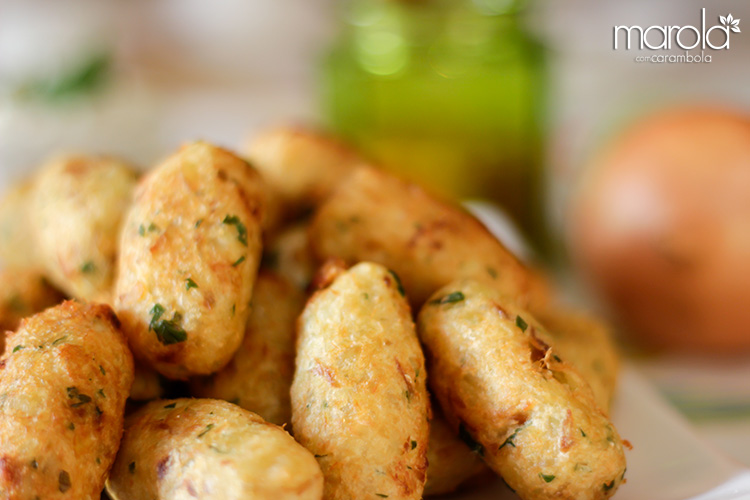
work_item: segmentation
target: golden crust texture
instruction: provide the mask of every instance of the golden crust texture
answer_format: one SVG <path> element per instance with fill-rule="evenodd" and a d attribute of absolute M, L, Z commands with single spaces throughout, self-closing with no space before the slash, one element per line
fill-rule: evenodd
<path fill-rule="evenodd" d="M 23 500 L 36 498 L 55 499 L 99 499 L 108 470 L 115 458 L 122 433 L 124 408 L 133 376 L 132 358 L 123 336 L 118 329 L 117 320 L 109 306 L 80 303 L 69 301 L 24 320 L 18 331 L 8 338 L 8 347 L 0 362 L 0 498 Z"/>
<path fill-rule="evenodd" d="M 72 297 L 97 301 L 108 301 L 112 286 L 117 255 L 120 225 L 123 214 L 130 204 L 136 181 L 136 174 L 128 165 L 112 158 L 87 156 L 65 156 L 52 160 L 42 167 L 35 179 L 29 214 L 40 257 L 40 262 L 51 282 Z"/>
<path fill-rule="evenodd" d="M 291 423 L 290 389 L 294 372 L 295 345 L 296 335 L 295 328 L 297 319 L 305 304 L 305 296 L 285 279 L 270 271 L 261 270 L 256 281 L 250 318 L 247 325 L 243 343 L 227 366 L 212 376 L 193 380 L 191 384 L 192 393 L 197 396 L 227 400 L 259 415 L 267 421 L 279 425 Z"/>
<path fill-rule="evenodd" d="M 538 303 L 546 301 L 546 292 L 538 279 L 527 269 L 476 219 L 461 209 L 436 200 L 419 187 L 372 168 L 360 168 L 343 182 L 329 200 L 321 206 L 313 220 L 310 233 L 313 253 L 321 260 L 333 257 L 343 258 L 348 264 L 366 260 L 381 263 L 399 274 L 412 304 L 419 306 L 438 288 L 456 279 L 469 278 L 484 280 L 520 301 Z"/>
<path fill-rule="evenodd" d="M 574 365 L 591 387 L 596 401 L 600 408 L 608 414 L 615 393 L 620 364 L 618 353 L 609 326 L 595 318 L 584 313 L 555 308 L 536 314 L 537 319 L 542 323 L 553 339 L 555 348 L 562 358 Z"/>
<path fill-rule="evenodd" d="M 15 184 L 5 193 L 0 201 L 0 259 L 6 268 L 37 268 L 41 265 L 29 215 L 29 209 L 34 180 L 29 179 Z"/>
<path fill-rule="evenodd" d="M 430 431 L 427 455 L 428 462 L 427 479 L 424 492 L 425 497 L 445 494 L 453 492 L 468 480 L 477 476 L 489 470 L 477 453 L 473 451 L 462 441 L 444 419 L 442 412 L 437 409 L 437 405 L 433 405 L 433 417 L 430 423 Z"/>
<path fill-rule="evenodd" d="M 22 318 L 29 316 L 59 303 L 63 300 L 62 294 L 48 283 L 41 274 L 36 271 L 17 269 L 5 269 L 0 272 L 0 333 L 8 330 L 12 331 L 17 328 Z"/>
<path fill-rule="evenodd" d="M 272 197 L 276 199 L 285 218 L 299 214 L 305 210 L 316 206 L 329 196 L 341 180 L 364 161 L 356 153 L 334 139 L 320 133 L 302 128 L 283 126 L 269 129 L 254 137 L 246 149 L 247 157 L 260 172 L 270 191 Z"/>
<path fill-rule="evenodd" d="M 121 447 L 107 483 L 107 491 L 113 500 L 137 500 L 161 498 L 175 500 L 199 498 L 209 500 L 318 500 L 322 497 L 323 477 L 315 458 L 280 427 L 266 422 L 257 415 L 225 401 L 205 399 L 155 400 L 128 417 Z"/>
<path fill-rule="evenodd" d="M 616 430 L 596 403 L 590 387 L 574 367 L 563 359 L 555 347 L 554 340 L 530 314 L 487 285 L 469 279 L 450 284 L 435 293 L 419 314 L 418 328 L 426 350 L 431 388 L 438 399 L 452 427 L 482 455 L 486 463 L 526 500 L 561 499 L 580 500 L 609 498 L 623 481 L 626 464 L 621 440 Z"/>
<path fill-rule="evenodd" d="M 115 306 L 135 355 L 167 377 L 178 379 L 215 372 L 227 364 L 242 341 L 261 252 L 262 188 L 258 174 L 242 160 L 228 152 L 205 143 L 194 143 L 185 146 L 142 179 L 122 230 L 118 278 L 115 291 Z"/>
<path fill-rule="evenodd" d="M 428 437 L 429 400 L 425 385 L 424 359 L 415 333 L 410 311 L 397 277 L 383 266 L 370 263 L 361 263 L 337 275 L 329 287 L 319 291 L 310 299 L 299 321 L 296 369 L 291 392 L 293 428 L 297 439 L 317 457 L 325 476 L 325 499 L 371 499 L 376 496 L 398 499 L 420 499 L 424 488 Z"/>

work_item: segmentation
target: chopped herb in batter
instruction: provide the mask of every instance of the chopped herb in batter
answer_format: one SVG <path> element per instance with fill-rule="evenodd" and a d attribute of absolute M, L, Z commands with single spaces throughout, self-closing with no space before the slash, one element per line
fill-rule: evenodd
<path fill-rule="evenodd" d="M 182 315 L 178 312 L 174 312 L 172 320 L 160 319 L 165 311 L 164 307 L 157 303 L 150 311 L 152 318 L 148 328 L 155 332 L 158 340 L 163 344 L 168 345 L 183 342 L 187 339 L 187 334 L 180 324 L 182 320 Z"/>
<path fill-rule="evenodd" d="M 458 302 L 462 301 L 466 298 L 463 293 L 459 291 L 455 291 L 441 298 L 430 301 L 430 304 L 436 305 L 449 304 Z"/>
<path fill-rule="evenodd" d="M 517 316 L 516 321 L 516 325 L 524 332 L 527 330 L 528 326 L 526 322 L 521 316 Z"/>
<path fill-rule="evenodd" d="M 235 225 L 237 229 L 238 233 L 238 240 L 245 246 L 247 246 L 247 231 L 245 226 L 236 215 L 227 215 L 222 222 L 229 225 Z"/>

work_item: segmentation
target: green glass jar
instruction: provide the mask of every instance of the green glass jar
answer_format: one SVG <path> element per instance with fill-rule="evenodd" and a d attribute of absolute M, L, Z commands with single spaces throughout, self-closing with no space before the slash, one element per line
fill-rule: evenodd
<path fill-rule="evenodd" d="M 519 0 L 351 0 L 342 5 L 344 24 L 341 34 L 325 61 L 322 84 L 324 112 L 332 129 L 355 144 L 376 161 L 445 195 L 460 199 L 483 198 L 497 201 L 536 243 L 542 242 L 540 179 L 544 67 L 543 50 L 521 26 Z"/>

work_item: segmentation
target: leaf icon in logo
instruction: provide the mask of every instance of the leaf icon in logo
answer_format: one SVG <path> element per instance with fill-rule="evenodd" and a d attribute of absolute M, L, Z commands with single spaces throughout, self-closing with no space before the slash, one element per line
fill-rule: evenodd
<path fill-rule="evenodd" d="M 719 16 L 720 21 L 723 25 L 727 27 L 733 31 L 738 33 L 742 31 L 739 28 L 740 19 L 734 19 L 732 15 L 729 14 L 725 17 L 723 16 Z"/>

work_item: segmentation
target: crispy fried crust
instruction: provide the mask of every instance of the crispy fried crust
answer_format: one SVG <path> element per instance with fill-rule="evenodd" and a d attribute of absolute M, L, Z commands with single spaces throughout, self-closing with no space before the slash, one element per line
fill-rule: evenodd
<path fill-rule="evenodd" d="M 29 209 L 33 187 L 33 180 L 29 179 L 17 183 L 8 189 L 0 200 L 0 259 L 3 265 L 8 268 L 35 269 L 40 267 L 40 261 L 29 215 Z"/>
<path fill-rule="evenodd" d="M 33 189 L 29 215 L 42 265 L 51 282 L 72 297 L 97 301 L 108 300 L 113 283 L 120 227 L 123 214 L 131 203 L 132 193 L 136 183 L 136 174 L 127 164 L 111 158 L 88 156 L 67 156 L 54 159 L 44 165 L 37 175 Z"/>
<path fill-rule="evenodd" d="M 157 498 L 182 499 L 194 498 L 224 500 L 320 500 L 323 489 L 323 476 L 313 456 L 280 427 L 266 422 L 257 415 L 224 401 L 204 399 L 155 400 L 128 417 L 120 451 L 107 483 L 107 493 L 115 500 L 136 500 Z"/>
<path fill-rule="evenodd" d="M 124 406 L 133 378 L 133 364 L 125 339 L 118 329 L 118 321 L 109 306 L 80 303 L 69 301 L 24 320 L 18 331 L 9 337 L 7 350 L 0 362 L 0 497 L 8 499 L 98 499 L 108 471 L 115 458 L 123 427 Z"/>
<path fill-rule="evenodd" d="M 489 470 L 476 452 L 472 451 L 458 436 L 456 432 L 448 425 L 437 405 L 433 405 L 433 417 L 430 423 L 430 431 L 427 455 L 428 462 L 427 479 L 424 492 L 424 496 L 434 496 L 453 492 L 468 480 Z"/>
<path fill-rule="evenodd" d="M 228 365 L 219 372 L 209 377 L 196 379 L 191 382 L 192 393 L 197 396 L 224 399 L 256 413 L 269 422 L 281 425 L 291 423 L 290 389 L 294 372 L 295 345 L 296 335 L 295 328 L 297 319 L 305 304 L 304 294 L 282 277 L 268 270 L 263 270 L 259 273 L 255 286 L 251 315 L 247 325 L 243 343 Z"/>
<path fill-rule="evenodd" d="M 541 303 L 546 302 L 546 289 L 538 278 L 521 264 L 479 221 L 464 211 L 433 198 L 419 187 L 372 168 L 360 168 L 343 182 L 329 200 L 321 206 L 313 220 L 310 233 L 313 252 L 320 259 L 339 257 L 350 263 L 368 260 L 383 264 L 399 274 L 412 304 L 419 306 L 438 288 L 458 278 L 481 279 L 524 302 Z"/>
<path fill-rule="evenodd" d="M 565 360 L 555 347 L 554 340 L 532 316 L 489 286 L 479 282 L 465 280 L 450 284 L 436 292 L 419 313 L 418 329 L 426 350 L 431 389 L 439 400 L 452 427 L 482 452 L 485 462 L 526 500 L 559 499 L 605 499 L 614 494 L 623 479 L 626 464 L 621 440 L 615 429 L 595 402 L 591 389 L 575 368 Z"/>
<path fill-rule="evenodd" d="M 247 156 L 254 166 L 259 170 L 271 193 L 271 197 L 277 200 L 284 218 L 291 217 L 317 205 L 329 196 L 341 180 L 363 161 L 356 153 L 334 139 L 320 133 L 304 128 L 283 126 L 269 129 L 254 137 L 246 149 Z"/>
<path fill-rule="evenodd" d="M 225 366 L 240 345 L 250 310 L 249 305 L 261 251 L 262 187 L 258 174 L 242 160 L 228 152 L 205 143 L 194 143 L 184 147 L 146 176 L 137 188 L 135 201 L 128 214 L 122 232 L 118 279 L 116 285 L 115 306 L 135 355 L 167 377 L 178 378 L 212 373 Z"/>
<path fill-rule="evenodd" d="M 310 299 L 299 321 L 296 369 L 291 393 L 293 426 L 296 438 L 317 457 L 326 478 L 325 499 L 371 499 L 376 496 L 398 499 L 421 499 L 425 480 L 429 403 L 425 385 L 424 359 L 415 333 L 409 307 L 401 292 L 399 281 L 394 274 L 378 264 L 362 263 L 338 275 L 329 287 L 319 291 Z"/>
<path fill-rule="evenodd" d="M 575 366 L 591 387 L 596 401 L 600 408 L 608 413 L 615 393 L 620 365 L 620 359 L 609 327 L 601 321 L 584 313 L 556 308 L 537 313 L 536 317 L 545 327 L 554 340 L 555 346 L 561 357 Z"/>
<path fill-rule="evenodd" d="M 48 283 L 41 274 L 35 271 L 18 269 L 5 269 L 0 272 L 0 332 L 16 330 L 22 318 L 29 316 L 59 303 L 63 300 L 62 294 Z"/>

